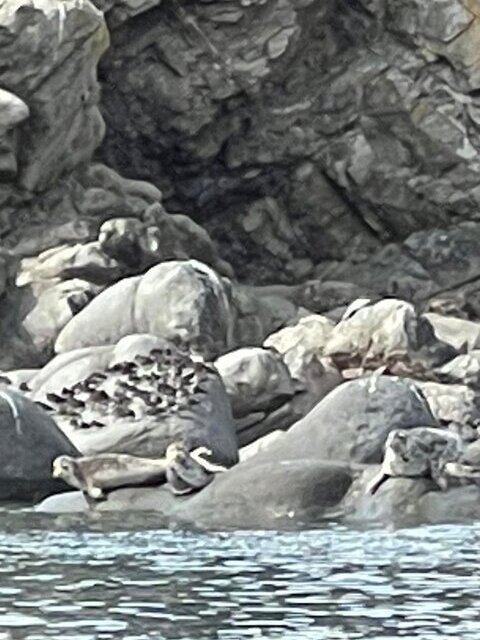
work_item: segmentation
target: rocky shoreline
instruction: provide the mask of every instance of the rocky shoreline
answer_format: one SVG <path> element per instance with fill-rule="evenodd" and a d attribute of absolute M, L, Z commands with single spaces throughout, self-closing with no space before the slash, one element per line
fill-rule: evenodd
<path fill-rule="evenodd" d="M 43 512 L 154 510 L 163 521 L 217 527 L 311 526 L 332 517 L 360 523 L 444 522 L 480 517 L 480 499 L 473 448 L 480 438 L 480 269 L 478 201 L 476 62 L 464 53 L 480 18 L 457 1 L 448 23 L 414 7 L 394 9 L 399 29 L 388 24 L 380 2 L 362 12 L 347 7 L 341 30 L 328 2 L 320 11 L 312 2 L 274 2 L 263 12 L 260 2 L 192 5 L 184 9 L 175 3 L 68 0 L 9 0 L 0 7 L 0 307 L 1 351 L 0 427 L 5 441 L 0 454 L 0 501 L 25 500 Z M 178 497 L 163 486 L 117 489 L 93 506 L 50 474 L 55 457 L 121 453 L 156 458 L 176 439 L 209 449 L 217 462 L 229 468 L 196 494 Z M 395 475 L 372 496 L 366 489 L 381 467 L 390 432 L 425 427 L 456 434 L 461 442 L 457 458 L 444 461 L 465 470 L 441 488 L 429 469 Z M 326 74 L 309 85 L 309 62 L 339 57 L 342 38 L 349 42 L 333 85 Z M 361 14 L 364 32 L 353 38 L 352 20 Z M 344 104 L 353 83 L 365 92 Z M 369 52 L 365 67 L 354 61 L 360 51 Z M 378 70 L 375 81 L 367 73 L 368 61 Z M 166 51 L 168 41 L 179 50 L 176 58 Z M 316 94 L 329 83 L 328 99 Z M 299 87 L 291 80 L 300 67 Z"/>

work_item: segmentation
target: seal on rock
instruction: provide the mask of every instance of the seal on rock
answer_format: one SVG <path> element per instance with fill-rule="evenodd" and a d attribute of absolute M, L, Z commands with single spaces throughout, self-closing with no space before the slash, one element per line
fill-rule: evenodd
<path fill-rule="evenodd" d="M 225 467 L 216 464 L 203 457 L 212 453 L 209 449 L 202 446 L 191 451 L 182 443 L 172 443 L 167 448 L 164 458 L 151 459 L 124 454 L 111 453 L 75 458 L 63 455 L 55 459 L 52 466 L 53 477 L 62 479 L 72 486 L 81 490 L 92 500 L 102 500 L 107 492 L 121 487 L 163 484 L 166 480 L 174 494 L 183 495 L 200 489 L 210 483 L 215 473 L 226 471 Z"/>
<path fill-rule="evenodd" d="M 397 429 L 390 432 L 385 444 L 385 454 L 380 472 L 374 477 L 367 487 L 367 493 L 375 494 L 382 484 L 391 477 L 431 477 L 441 489 L 445 489 L 449 486 L 445 470 L 448 463 L 458 460 L 463 450 L 463 442 L 459 435 L 443 429 L 430 427 L 419 427 L 411 429 Z"/>
<path fill-rule="evenodd" d="M 177 495 L 184 495 L 200 489 L 210 483 L 216 473 L 227 471 L 227 467 L 213 463 L 202 456 L 211 455 L 211 451 L 206 447 L 199 447 L 190 452 L 182 443 L 173 443 L 167 448 L 166 455 L 167 468 L 166 473 L 167 481 L 173 493 Z"/>
<path fill-rule="evenodd" d="M 108 453 L 104 454 L 75 458 L 68 456 L 61 456 L 55 459 L 52 466 L 52 473 L 53 477 L 62 479 L 68 484 L 83 491 L 90 499 L 97 500 L 104 498 L 105 490 L 112 490 L 120 487 L 160 483 L 165 481 L 166 467 L 166 462 L 163 458 L 155 460 L 133 456 L 125 454 Z"/>

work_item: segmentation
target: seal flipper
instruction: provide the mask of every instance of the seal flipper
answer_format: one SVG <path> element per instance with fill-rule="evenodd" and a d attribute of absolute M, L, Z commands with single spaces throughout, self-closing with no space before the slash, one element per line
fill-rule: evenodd
<path fill-rule="evenodd" d="M 89 483 L 87 483 L 85 487 L 84 491 L 88 496 L 90 498 L 93 500 L 97 501 L 101 500 L 105 498 L 105 494 L 101 488 L 93 485 Z"/>
<path fill-rule="evenodd" d="M 382 470 L 377 474 L 376 474 L 372 480 L 368 484 L 366 488 L 365 493 L 370 493 L 368 494 L 374 495 L 378 490 L 391 476 Z"/>

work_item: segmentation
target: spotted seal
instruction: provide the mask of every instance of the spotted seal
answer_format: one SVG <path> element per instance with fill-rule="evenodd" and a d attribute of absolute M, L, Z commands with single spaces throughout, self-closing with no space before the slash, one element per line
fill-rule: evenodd
<path fill-rule="evenodd" d="M 382 484 L 391 477 L 431 477 L 441 489 L 446 489 L 448 485 L 445 469 L 448 463 L 458 460 L 463 450 L 463 442 L 459 435 L 440 428 L 426 427 L 417 427 L 410 429 L 397 429 L 390 432 L 385 444 L 385 454 L 380 472 L 373 478 L 367 487 L 367 493 L 375 494 Z"/>
<path fill-rule="evenodd" d="M 480 440 L 477 440 L 468 445 L 463 453 L 457 461 L 447 463 L 445 467 L 445 471 L 449 476 L 462 479 L 473 480 L 477 485 L 480 481 Z"/>
<path fill-rule="evenodd" d="M 102 500 L 107 492 L 121 487 L 132 486 L 157 485 L 167 482 L 173 493 L 180 496 L 200 489 L 213 479 L 215 473 L 226 471 L 225 467 L 216 464 L 203 457 L 212 453 L 207 447 L 199 447 L 191 451 L 182 443 L 172 443 L 167 448 L 165 458 L 149 459 L 125 454 L 109 453 L 75 458 L 63 455 L 55 459 L 52 466 L 53 477 L 62 479 L 68 484 L 83 491 L 92 500 Z"/>
<path fill-rule="evenodd" d="M 184 495 L 200 489 L 210 483 L 216 473 L 223 472 L 227 470 L 224 466 L 215 464 L 204 457 L 211 455 L 211 451 L 206 447 L 199 447 L 190 452 L 182 443 L 173 443 L 167 448 L 166 455 L 166 460 L 167 466 L 166 475 L 167 481 L 173 493 L 177 495 Z"/>

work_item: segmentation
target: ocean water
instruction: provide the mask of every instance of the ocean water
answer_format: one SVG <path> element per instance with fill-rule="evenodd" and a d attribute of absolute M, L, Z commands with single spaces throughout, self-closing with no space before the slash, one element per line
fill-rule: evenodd
<path fill-rule="evenodd" d="M 430 526 L 401 530 L 356 530 L 333 524 L 314 530 L 300 531 L 207 532 L 158 529 L 155 521 L 138 514 L 131 520 L 88 520 L 4 511 L 0 513 L 0 639 L 130 640 L 199 639 L 246 640 L 256 638 L 322 640 L 369 638 L 480 639 L 480 525 Z"/>

